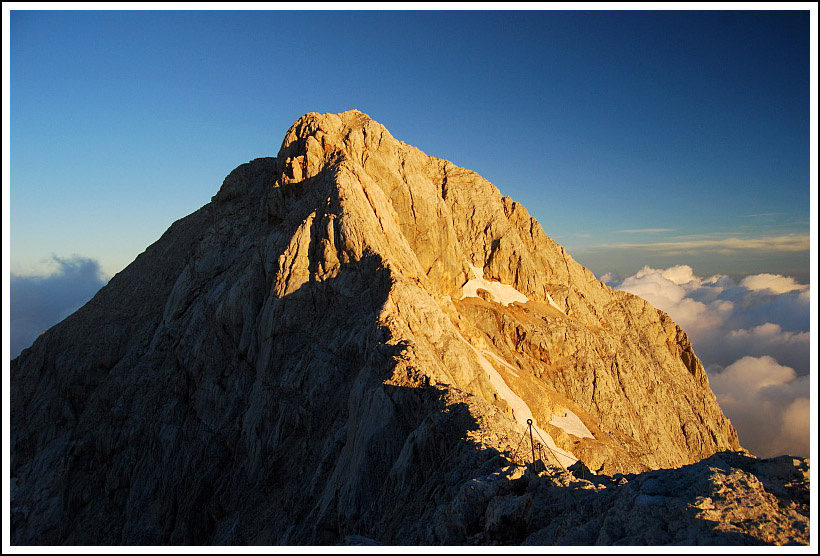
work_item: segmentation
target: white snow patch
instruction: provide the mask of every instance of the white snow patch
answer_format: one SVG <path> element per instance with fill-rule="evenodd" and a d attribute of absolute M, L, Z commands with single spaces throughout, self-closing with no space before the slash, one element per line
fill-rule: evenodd
<path fill-rule="evenodd" d="M 552 418 L 549 423 L 563 430 L 569 434 L 571 434 L 580 438 L 595 438 L 584 424 L 580 418 L 570 410 L 564 407 L 560 408 L 564 411 L 564 415 L 560 416 L 553 414 Z"/>
<path fill-rule="evenodd" d="M 504 359 L 488 350 L 482 350 L 482 354 L 492 357 L 495 361 L 508 369 L 510 373 L 516 377 L 521 377 L 517 373 L 515 368 L 507 362 Z"/>
<path fill-rule="evenodd" d="M 549 448 L 553 457 L 558 459 L 563 466 L 567 467 L 579 460 L 573 454 L 558 447 L 555 443 L 553 438 L 548 433 L 537 426 L 537 422 L 526 402 L 515 393 L 506 383 L 503 378 L 488 359 L 477 349 L 470 344 L 460 333 L 456 331 L 462 341 L 471 348 L 478 358 L 480 365 L 488 375 L 499 396 L 509 404 L 513 411 L 513 415 L 516 422 L 526 429 L 528 426 L 527 421 L 532 419 L 534 436 L 537 440 L 540 435 L 540 439 Z"/>
<path fill-rule="evenodd" d="M 548 303 L 563 314 L 566 314 L 564 310 L 559 307 L 554 301 L 548 293 L 546 294 Z"/>
<path fill-rule="evenodd" d="M 467 282 L 463 287 L 463 294 L 461 299 L 468 297 L 478 297 L 477 289 L 483 289 L 490 293 L 494 301 L 505 306 L 515 302 L 524 303 L 528 301 L 527 297 L 512 286 L 503 284 L 500 282 L 490 281 L 483 278 L 483 267 L 471 266 L 475 277 Z"/>
<path fill-rule="evenodd" d="M 486 290 L 492 297 L 493 301 L 501 304 L 507 306 L 514 302 L 525 303 L 530 299 L 512 286 L 504 284 L 500 282 L 490 281 L 483 278 L 483 267 L 475 266 L 470 265 L 475 277 L 463 285 L 461 299 L 469 297 L 480 297 L 477 292 L 480 289 Z M 554 301 L 548 293 L 546 295 L 548 303 L 563 314 L 567 313 Z"/>

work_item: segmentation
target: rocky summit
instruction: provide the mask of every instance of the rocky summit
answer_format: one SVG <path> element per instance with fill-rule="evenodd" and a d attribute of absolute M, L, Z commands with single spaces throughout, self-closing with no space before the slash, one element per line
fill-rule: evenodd
<path fill-rule="evenodd" d="M 686 333 L 665 314 L 640 298 L 602 284 L 547 235 L 527 210 L 480 176 L 399 141 L 368 115 L 355 110 L 337 114 L 306 114 L 290 127 L 276 157 L 256 159 L 233 170 L 210 203 L 176 223 L 81 309 L 45 333 L 11 364 L 12 544 L 644 544 L 808 543 L 808 461 L 797 458 L 758 460 L 741 450 L 735 430 L 722 412 Z"/>

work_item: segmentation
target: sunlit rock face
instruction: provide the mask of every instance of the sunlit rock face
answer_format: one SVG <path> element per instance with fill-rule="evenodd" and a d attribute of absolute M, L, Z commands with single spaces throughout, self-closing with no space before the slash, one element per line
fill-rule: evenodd
<path fill-rule="evenodd" d="M 544 477 L 582 466 L 598 477 L 686 465 L 723 450 L 740 450 L 735 431 L 720 409 L 686 334 L 665 314 L 638 297 L 609 288 L 571 258 L 522 207 L 478 175 L 395 140 L 382 125 L 356 110 L 337 114 L 306 114 L 289 129 L 277 157 L 254 160 L 233 170 L 209 204 L 175 224 L 79 311 L 49 331 L 12 363 L 12 536 L 18 544 L 271 544 L 522 542 L 549 524 L 524 517 L 544 503 L 536 487 L 525 500 L 492 497 L 523 494 L 509 488 L 536 450 L 528 441 L 531 427 Z M 506 485 L 482 503 L 470 504 L 476 480 L 491 475 Z M 515 536 L 497 536 L 509 520 L 516 522 Z"/>

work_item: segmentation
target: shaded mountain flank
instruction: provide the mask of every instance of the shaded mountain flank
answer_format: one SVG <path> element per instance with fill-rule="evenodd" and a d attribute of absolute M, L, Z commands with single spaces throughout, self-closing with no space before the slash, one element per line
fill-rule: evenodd
<path fill-rule="evenodd" d="M 12 544 L 739 544 L 808 542 L 808 460 L 786 457 L 760 461 L 742 450 L 735 430 L 719 407 L 703 367 L 685 333 L 664 313 L 636 296 L 609 288 L 569 256 L 522 207 L 480 176 L 394 139 L 382 125 L 356 110 L 337 114 L 306 114 L 289 129 L 277 157 L 252 160 L 232 171 L 210 203 L 176 223 L 81 309 L 45 333 L 11 364 Z"/>

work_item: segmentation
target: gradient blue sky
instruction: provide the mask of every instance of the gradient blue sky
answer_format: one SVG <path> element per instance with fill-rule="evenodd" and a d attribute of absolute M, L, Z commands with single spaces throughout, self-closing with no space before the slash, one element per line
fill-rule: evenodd
<path fill-rule="evenodd" d="M 274 156 L 289 125 L 306 111 L 337 112 L 357 107 L 385 125 L 396 138 L 478 172 L 528 208 L 549 234 L 598 275 L 614 270 L 626 275 L 645 265 L 691 264 L 700 275 L 771 272 L 809 281 L 810 190 L 810 55 L 808 11 L 599 12 L 595 11 L 296 11 L 10 11 L 10 271 L 18 275 L 49 273 L 52 258 L 78 255 L 98 260 L 107 275 L 120 271 L 174 222 L 208 202 L 232 168 L 255 157 Z"/>
<path fill-rule="evenodd" d="M 4 325 L 14 285 L 16 351 L 85 301 L 100 284 L 127 265 L 174 222 L 208 202 L 231 169 L 253 158 L 276 155 L 288 126 L 305 112 L 338 112 L 358 107 L 386 126 L 396 138 L 479 173 L 530 210 L 547 232 L 587 267 L 613 284 L 652 298 L 690 331 L 719 396 L 744 400 L 738 407 L 722 402 L 746 446 L 795 454 L 808 452 L 809 396 L 816 430 L 817 360 L 815 287 L 817 264 L 817 79 L 817 7 L 811 3 L 786 4 L 788 11 L 262 11 L 18 11 L 4 7 Z M 785 427 L 798 414 L 800 427 Z"/>

